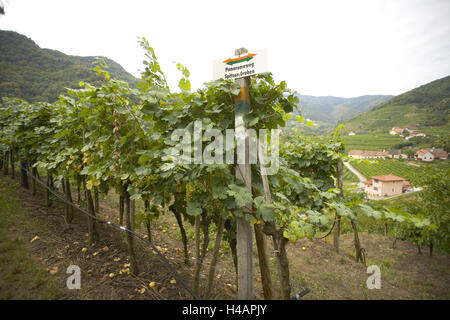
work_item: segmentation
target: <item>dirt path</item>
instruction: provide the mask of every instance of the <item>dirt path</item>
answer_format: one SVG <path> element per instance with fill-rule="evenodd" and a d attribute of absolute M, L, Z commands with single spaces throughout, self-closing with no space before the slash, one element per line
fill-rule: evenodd
<path fill-rule="evenodd" d="M 344 162 L 344 165 L 352 172 L 357 176 L 360 181 L 360 183 L 367 180 L 363 175 L 352 166 L 351 165 L 350 163 L 346 162 Z"/>

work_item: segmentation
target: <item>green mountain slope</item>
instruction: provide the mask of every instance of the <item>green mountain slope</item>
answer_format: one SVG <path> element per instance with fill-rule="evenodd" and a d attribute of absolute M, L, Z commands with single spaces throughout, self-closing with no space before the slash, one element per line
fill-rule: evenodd
<path fill-rule="evenodd" d="M 55 50 L 42 49 L 30 39 L 13 31 L 0 31 L 0 97 L 11 96 L 25 99 L 32 102 L 37 101 L 45 101 L 52 102 L 56 100 L 60 94 L 65 92 L 65 87 L 78 88 L 79 80 L 99 85 L 100 79 L 92 69 L 93 63 L 98 57 L 88 57 L 70 56 Z M 128 81 L 132 86 L 136 86 L 137 80 L 117 63 L 105 57 L 102 57 L 108 65 L 111 76 L 119 79 Z"/>
<path fill-rule="evenodd" d="M 384 95 L 368 95 L 351 98 L 345 98 L 329 96 L 318 96 L 298 95 L 300 102 L 298 109 L 300 109 L 302 115 L 312 120 L 333 125 L 334 125 L 341 121 L 346 120 L 392 98 L 394 96 Z"/>
<path fill-rule="evenodd" d="M 411 126 L 416 126 L 421 130 L 425 128 L 441 128 L 446 131 L 449 126 L 450 102 L 450 75 L 424 85 L 395 97 L 374 107 L 370 110 L 356 116 L 344 123 L 346 131 L 388 132 L 394 126 L 402 127 Z"/>

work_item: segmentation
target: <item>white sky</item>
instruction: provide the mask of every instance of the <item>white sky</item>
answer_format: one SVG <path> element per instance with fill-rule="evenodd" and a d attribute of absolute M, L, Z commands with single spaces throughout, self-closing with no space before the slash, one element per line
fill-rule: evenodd
<path fill-rule="evenodd" d="M 16 31 L 34 40 L 40 47 L 55 49 L 70 55 L 94 56 L 101 55 L 113 59 L 135 76 L 139 76 L 144 54 L 137 41 L 138 36 L 145 36 L 155 50 L 171 87 L 175 91 L 180 75 L 172 61 L 181 62 L 190 70 L 193 90 L 201 87 L 204 82 L 212 80 L 212 60 L 233 56 L 235 48 L 246 47 L 249 51 L 268 48 L 270 70 L 277 81 L 286 80 L 289 87 L 303 94 L 350 97 L 368 94 L 398 94 L 450 74 L 450 4 L 449 0 L 334 1 L 297 1 L 273 0 L 269 1 L 199 0 L 118 1 L 108 0 L 4 0 L 6 15 L 0 17 L 0 29 Z"/>

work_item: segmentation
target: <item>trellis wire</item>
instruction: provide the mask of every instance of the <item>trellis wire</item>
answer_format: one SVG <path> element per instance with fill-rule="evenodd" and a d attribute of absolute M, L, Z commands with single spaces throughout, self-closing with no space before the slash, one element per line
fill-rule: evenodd
<path fill-rule="evenodd" d="M 26 169 L 24 169 L 30 176 L 33 179 L 42 186 L 46 188 L 50 192 L 61 201 L 73 207 L 77 210 L 86 215 L 96 220 L 101 223 L 104 223 L 122 231 L 127 232 L 133 236 L 139 239 L 150 246 L 157 254 L 167 266 L 177 280 L 180 284 L 196 301 L 200 298 L 196 295 L 193 291 L 185 282 L 163 254 L 157 249 L 153 243 L 139 234 L 122 226 L 112 222 L 100 218 L 96 216 L 92 215 L 83 209 L 79 207 L 73 203 L 68 201 L 62 197 L 44 183 L 34 176 L 31 172 Z"/>

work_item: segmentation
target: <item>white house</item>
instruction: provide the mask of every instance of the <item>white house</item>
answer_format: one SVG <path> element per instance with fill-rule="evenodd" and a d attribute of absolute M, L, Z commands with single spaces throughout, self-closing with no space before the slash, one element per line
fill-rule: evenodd
<path fill-rule="evenodd" d="M 392 135 L 402 134 L 404 129 L 404 128 L 397 127 L 393 127 L 389 133 Z"/>
<path fill-rule="evenodd" d="M 435 157 L 434 157 L 433 153 L 425 149 L 422 149 L 415 153 L 415 156 L 418 161 L 419 160 L 429 162 L 433 161 Z"/>

